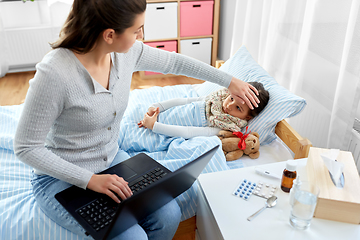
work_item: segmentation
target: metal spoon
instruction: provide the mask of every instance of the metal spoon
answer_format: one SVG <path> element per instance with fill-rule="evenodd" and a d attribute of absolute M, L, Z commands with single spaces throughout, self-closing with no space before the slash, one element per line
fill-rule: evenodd
<path fill-rule="evenodd" d="M 275 206 L 277 202 L 277 197 L 275 196 L 271 196 L 273 197 L 268 198 L 266 202 L 265 201 L 265 206 L 256 212 L 252 215 L 247 218 L 248 221 L 250 221 L 261 212 L 265 209 L 268 208 L 274 207 Z"/>

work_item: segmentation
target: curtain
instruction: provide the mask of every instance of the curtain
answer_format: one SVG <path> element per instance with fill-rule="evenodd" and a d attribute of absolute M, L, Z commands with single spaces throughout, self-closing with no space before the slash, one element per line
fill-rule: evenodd
<path fill-rule="evenodd" d="M 303 0 L 299 1 L 279 0 L 237 0 L 236 4 L 233 33 L 231 44 L 231 56 L 241 45 L 245 45 L 256 61 L 265 69 L 284 87 L 307 100 L 307 105 L 304 111 L 297 116 L 287 120 L 303 137 L 308 138 L 315 147 L 347 149 L 348 147 L 360 96 L 360 0 Z"/>

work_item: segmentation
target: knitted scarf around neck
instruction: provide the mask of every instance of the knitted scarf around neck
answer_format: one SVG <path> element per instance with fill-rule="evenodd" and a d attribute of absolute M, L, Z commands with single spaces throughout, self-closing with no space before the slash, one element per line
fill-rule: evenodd
<path fill-rule="evenodd" d="M 230 94 L 227 88 L 223 88 L 212 93 L 206 97 L 206 110 L 205 108 L 207 120 L 210 122 L 210 126 L 219 128 L 223 130 L 228 130 L 234 132 L 240 132 L 242 127 L 247 126 L 247 121 L 233 116 L 224 112 L 222 106 L 223 102 Z"/>

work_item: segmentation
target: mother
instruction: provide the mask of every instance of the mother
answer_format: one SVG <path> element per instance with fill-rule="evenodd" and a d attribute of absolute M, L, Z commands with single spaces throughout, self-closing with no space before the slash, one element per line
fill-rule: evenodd
<path fill-rule="evenodd" d="M 34 168 L 32 182 L 34 195 L 37 202 L 46 215 L 63 227 L 81 236 L 86 237 L 84 230 L 54 198 L 55 194 L 72 185 L 93 190 L 107 195 L 117 202 L 121 201 L 114 193 L 123 199 L 130 197 L 132 193 L 124 179 L 116 175 L 101 175 L 97 173 L 128 158 L 127 154 L 119 149 L 117 142 L 121 120 L 127 105 L 133 71 L 147 70 L 184 75 L 217 83 L 228 88 L 232 95 L 247 103 L 252 108 L 257 106 L 256 88 L 208 65 L 182 55 L 151 48 L 136 40 L 143 37 L 142 28 L 144 23 L 146 0 L 75 0 L 57 41 L 52 44 L 52 49 L 36 67 L 36 73 L 30 84 L 15 138 L 14 148 L 17 157 Z M 172 201 L 140 222 L 119 235 L 117 239 L 172 239 L 180 220 L 180 211 L 176 202 Z"/>

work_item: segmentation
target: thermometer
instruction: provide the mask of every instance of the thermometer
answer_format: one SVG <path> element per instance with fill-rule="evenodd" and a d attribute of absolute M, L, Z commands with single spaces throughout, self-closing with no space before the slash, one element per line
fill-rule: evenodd
<path fill-rule="evenodd" d="M 266 170 L 258 167 L 255 167 L 255 172 L 261 175 L 273 178 L 280 179 L 281 181 L 281 177 Z"/>

